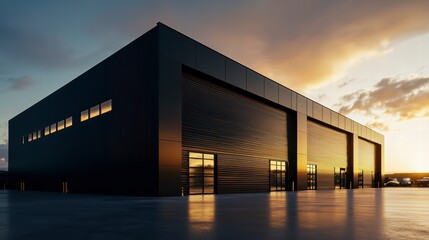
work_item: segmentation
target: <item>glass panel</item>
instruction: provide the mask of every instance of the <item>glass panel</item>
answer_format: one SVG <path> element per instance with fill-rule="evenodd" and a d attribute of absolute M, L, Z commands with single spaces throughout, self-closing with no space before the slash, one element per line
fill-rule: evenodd
<path fill-rule="evenodd" d="M 189 157 L 192 158 L 201 158 L 204 156 L 202 155 L 204 154 L 200 153 L 189 152 Z"/>
<path fill-rule="evenodd" d="M 102 103 L 101 104 L 101 114 L 103 114 L 112 110 L 112 101 L 111 99 L 106 101 Z"/>
<path fill-rule="evenodd" d="M 215 160 L 214 159 L 214 154 L 204 154 L 204 158 L 207 159 Z"/>
<path fill-rule="evenodd" d="M 189 193 L 192 194 L 201 194 L 203 193 L 202 189 L 203 191 L 202 187 L 190 187 L 189 189 Z"/>
<path fill-rule="evenodd" d="M 26 143 L 25 142 L 25 137 L 23 135 L 22 140 L 22 144 Z"/>
<path fill-rule="evenodd" d="M 189 167 L 202 167 L 202 159 L 189 159 Z"/>
<path fill-rule="evenodd" d="M 189 181 L 190 186 L 199 186 L 203 185 L 203 182 L 201 177 L 191 177 L 190 176 Z"/>
<path fill-rule="evenodd" d="M 35 140 L 37 139 L 37 132 L 34 132 L 32 137 L 34 141 Z"/>
<path fill-rule="evenodd" d="M 193 168 L 189 168 L 189 176 L 201 176 L 202 174 L 202 168 L 200 167 L 191 167 Z"/>
<path fill-rule="evenodd" d="M 88 109 L 87 109 L 81 112 L 81 114 L 80 121 L 82 122 L 88 120 L 89 116 L 88 111 Z"/>
<path fill-rule="evenodd" d="M 214 177 L 205 177 L 204 180 L 204 185 L 213 185 L 214 183 Z"/>
<path fill-rule="evenodd" d="M 208 169 L 204 168 L 204 174 L 210 176 L 214 176 L 214 169 Z"/>
<path fill-rule="evenodd" d="M 96 117 L 96 116 L 100 115 L 100 106 L 98 105 L 95 106 L 90 108 L 90 118 Z"/>
<path fill-rule="evenodd" d="M 30 142 L 32 141 L 32 134 L 28 134 L 28 136 L 27 141 Z"/>
<path fill-rule="evenodd" d="M 48 125 L 46 128 L 45 126 L 44 134 L 45 136 L 50 134 L 49 130 L 50 132 L 50 128 Z"/>
<path fill-rule="evenodd" d="M 189 169 L 188 167 L 189 173 L 189 194 L 195 194 L 214 193 L 214 186 L 215 182 L 214 180 L 215 154 L 208 154 L 192 152 L 189 152 Z"/>
<path fill-rule="evenodd" d="M 204 193 L 214 193 L 214 186 L 205 186 L 204 189 Z"/>
<path fill-rule="evenodd" d="M 41 130 L 38 130 L 37 134 L 37 138 L 41 138 Z"/>
<path fill-rule="evenodd" d="M 214 168 L 214 160 L 206 160 L 205 158 L 204 163 L 204 167 L 209 168 Z"/>
<path fill-rule="evenodd" d="M 50 133 L 52 133 L 56 132 L 56 123 L 55 123 L 51 125 L 50 128 Z"/>
<path fill-rule="evenodd" d="M 62 121 L 59 121 L 57 127 L 58 125 L 57 130 L 59 131 L 63 129 L 64 129 L 64 120 L 60 120 Z"/>
<path fill-rule="evenodd" d="M 66 120 L 65 126 L 66 128 L 72 126 L 73 124 L 72 117 L 68 117 Z"/>

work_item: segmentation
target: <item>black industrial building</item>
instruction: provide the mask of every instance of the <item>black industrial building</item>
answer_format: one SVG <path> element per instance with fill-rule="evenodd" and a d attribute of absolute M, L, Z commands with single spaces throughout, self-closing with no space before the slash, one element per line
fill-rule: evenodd
<path fill-rule="evenodd" d="M 256 192 L 320 189 L 379 187 L 383 178 L 384 136 L 285 87 L 184 35 L 160 23 L 158 25 L 117 52 L 9 121 L 9 185 L 14 189 L 92 193 L 160 196 L 196 194 Z"/>

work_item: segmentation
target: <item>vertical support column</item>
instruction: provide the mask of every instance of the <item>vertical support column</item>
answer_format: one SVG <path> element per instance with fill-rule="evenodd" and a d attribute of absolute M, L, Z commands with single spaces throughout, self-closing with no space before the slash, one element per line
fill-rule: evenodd
<path fill-rule="evenodd" d="M 384 136 L 382 136 L 382 138 L 380 142 L 380 144 L 376 144 L 375 169 L 375 186 L 373 187 L 383 187 L 384 173 Z"/>
<path fill-rule="evenodd" d="M 352 134 L 348 134 L 348 164 L 347 175 L 348 181 L 347 186 L 353 188 L 358 188 L 358 173 L 359 169 L 358 165 L 359 161 L 359 150 L 358 135 L 354 133 L 350 133 Z"/>
<path fill-rule="evenodd" d="M 181 91 L 182 87 L 182 68 L 180 60 L 180 34 L 161 24 L 158 24 L 159 57 L 158 74 L 158 162 L 159 166 L 158 173 L 158 196 L 181 196 L 181 164 L 182 134 L 182 95 Z"/>
<path fill-rule="evenodd" d="M 297 168 L 296 183 L 295 190 L 307 190 L 307 157 L 308 159 L 307 150 L 307 115 L 299 112 L 297 112 L 297 136 L 296 134 L 297 140 Z"/>

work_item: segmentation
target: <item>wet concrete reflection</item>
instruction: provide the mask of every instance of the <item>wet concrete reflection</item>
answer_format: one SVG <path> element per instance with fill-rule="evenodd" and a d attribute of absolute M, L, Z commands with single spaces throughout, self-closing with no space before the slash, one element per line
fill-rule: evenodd
<path fill-rule="evenodd" d="M 426 239 L 429 234 L 429 207 L 428 203 L 429 189 L 417 188 L 392 188 L 388 189 L 372 189 L 280 192 L 249 194 L 216 195 L 160 198 L 152 198 L 48 193 L 5 191 L 0 192 L 0 239 L 136 239 Z"/>
<path fill-rule="evenodd" d="M 286 226 L 286 196 L 287 192 L 273 192 L 269 194 L 269 219 L 270 227 L 276 229 L 284 229 Z"/>
<path fill-rule="evenodd" d="M 215 218 L 215 210 L 216 208 L 215 203 L 215 199 L 216 199 L 215 195 L 193 195 L 188 197 L 188 215 L 190 231 L 209 231 L 213 230 L 214 226 Z"/>

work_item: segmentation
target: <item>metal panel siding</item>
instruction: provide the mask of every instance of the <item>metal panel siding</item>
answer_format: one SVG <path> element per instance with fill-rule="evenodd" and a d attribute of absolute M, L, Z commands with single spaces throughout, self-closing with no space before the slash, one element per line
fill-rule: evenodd
<path fill-rule="evenodd" d="M 336 131 L 311 121 L 308 121 L 307 127 L 308 133 L 308 162 L 312 164 L 317 164 L 318 177 L 318 189 L 330 189 L 334 188 L 334 168 L 347 168 L 347 135 L 344 133 Z"/>
<path fill-rule="evenodd" d="M 363 170 L 364 174 L 364 187 L 372 187 L 372 172 L 374 172 L 375 166 L 376 153 L 376 149 L 375 144 L 366 141 L 359 138 L 358 143 L 358 151 L 359 155 L 358 164 L 358 168 L 359 170 Z"/>
<path fill-rule="evenodd" d="M 287 148 L 287 130 L 286 113 L 246 96 L 204 80 L 185 74 L 183 81 L 183 132 L 182 136 L 183 150 L 183 167 L 182 174 L 186 174 L 187 163 L 186 150 L 198 150 L 215 153 L 217 157 L 218 175 L 218 193 L 237 192 L 257 192 L 269 190 L 269 159 L 287 160 L 288 153 Z M 182 176 L 183 185 L 187 184 L 186 176 Z"/>
<path fill-rule="evenodd" d="M 264 87 L 264 94 L 265 98 L 274 102 L 277 103 L 279 102 L 279 85 L 275 82 L 269 79 L 265 78 Z"/>
<path fill-rule="evenodd" d="M 258 73 L 252 70 L 248 69 L 247 70 L 247 91 L 251 92 L 262 97 L 264 97 L 264 77 Z"/>
<path fill-rule="evenodd" d="M 234 61 L 227 58 L 226 61 L 226 82 L 227 82 L 240 88 L 245 89 L 246 89 L 246 68 L 240 64 Z"/>

